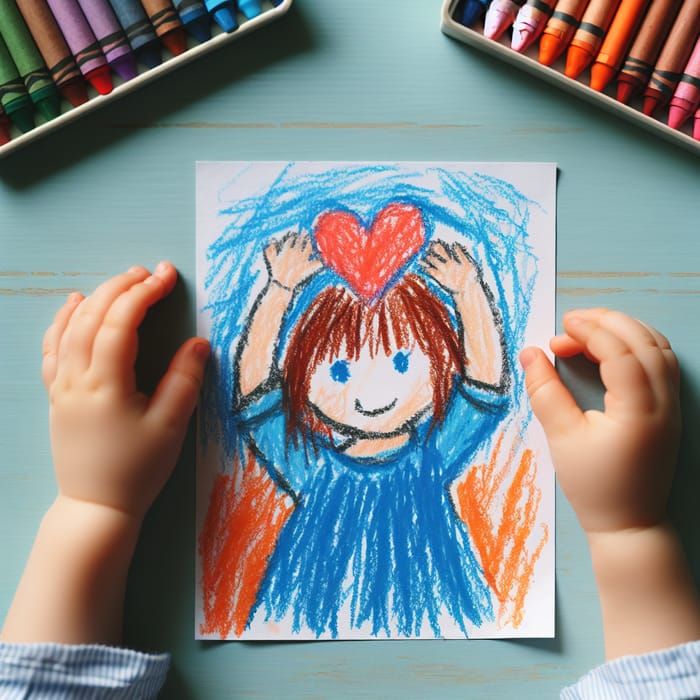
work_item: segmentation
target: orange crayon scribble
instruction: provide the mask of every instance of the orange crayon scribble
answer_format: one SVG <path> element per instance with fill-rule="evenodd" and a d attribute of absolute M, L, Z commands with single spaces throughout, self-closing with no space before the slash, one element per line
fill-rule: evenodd
<path fill-rule="evenodd" d="M 199 545 L 199 552 L 202 565 L 202 586 L 204 622 L 199 628 L 202 635 L 217 635 L 222 639 L 230 637 L 232 632 L 237 638 L 244 632 L 271 554 L 275 547 L 280 532 L 293 508 L 264 470 L 250 456 L 244 469 L 238 464 L 234 465 L 233 474 L 217 474 Z"/>
<path fill-rule="evenodd" d="M 499 603 L 498 624 L 512 624 L 516 629 L 523 621 L 525 599 L 529 590 L 535 565 L 549 536 L 547 524 L 540 523 L 541 533 L 532 540 L 542 493 L 535 483 L 537 468 L 532 451 L 527 449 L 518 455 L 515 442 L 506 454 L 502 454 L 505 435 L 501 435 L 487 464 L 476 465 L 469 470 L 465 478 L 455 487 L 460 515 L 468 527 L 475 546 L 479 552 L 485 576 Z"/>

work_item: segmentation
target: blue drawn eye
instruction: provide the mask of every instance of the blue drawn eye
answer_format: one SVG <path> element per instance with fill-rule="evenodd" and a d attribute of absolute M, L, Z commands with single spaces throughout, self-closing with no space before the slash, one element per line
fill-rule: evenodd
<path fill-rule="evenodd" d="M 398 351 L 393 358 L 393 363 L 395 368 L 398 373 L 404 374 L 408 370 L 409 360 L 409 353 L 402 351 Z"/>
<path fill-rule="evenodd" d="M 330 370 L 331 378 L 335 381 L 341 383 L 346 383 L 350 376 L 349 364 L 347 360 L 338 359 L 331 365 Z"/>

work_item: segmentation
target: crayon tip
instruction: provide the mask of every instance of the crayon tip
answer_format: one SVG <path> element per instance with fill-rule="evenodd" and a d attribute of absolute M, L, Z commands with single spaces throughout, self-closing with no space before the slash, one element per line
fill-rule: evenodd
<path fill-rule="evenodd" d="M 461 23 L 465 26 L 472 26 L 481 16 L 484 10 L 485 5 L 477 0 L 467 0 L 462 14 Z"/>
<path fill-rule="evenodd" d="M 139 60 L 148 68 L 154 68 L 162 63 L 162 58 L 160 46 L 157 42 L 151 42 L 144 45 L 135 51 L 135 53 Z"/>
<path fill-rule="evenodd" d="M 79 77 L 61 85 L 59 89 L 63 97 L 75 107 L 85 103 L 88 101 L 88 95 L 86 87 L 82 77 Z"/>
<path fill-rule="evenodd" d="M 513 22 L 515 14 L 509 5 L 501 3 L 498 5 L 494 3 L 488 9 L 485 16 L 483 33 L 486 38 L 493 40 L 498 40 L 503 33 Z"/>
<path fill-rule="evenodd" d="M 668 126 L 674 129 L 680 128 L 690 115 L 691 111 L 687 102 L 684 106 L 678 102 L 672 102 L 669 108 L 668 120 L 667 122 Z"/>
<path fill-rule="evenodd" d="M 636 87 L 634 83 L 620 77 L 618 80 L 616 99 L 623 104 L 627 104 L 635 92 Z"/>
<path fill-rule="evenodd" d="M 551 66 L 566 48 L 566 44 L 559 37 L 548 33 L 544 33 L 540 40 L 538 61 L 545 66 Z"/>
<path fill-rule="evenodd" d="M 137 64 L 132 54 L 124 54 L 111 62 L 110 66 L 124 81 L 128 81 L 134 78 L 138 73 Z"/>
<path fill-rule="evenodd" d="M 565 70 L 565 74 L 571 78 L 577 78 L 588 66 L 593 58 L 593 54 L 583 46 L 571 44 L 567 52 Z"/>
<path fill-rule="evenodd" d="M 48 121 L 52 120 L 59 116 L 61 112 L 59 95 L 48 95 L 36 101 L 35 105 L 37 109 L 44 117 Z"/>
<path fill-rule="evenodd" d="M 652 116 L 654 112 L 660 103 L 660 99 L 661 93 L 651 90 L 653 91 L 645 91 L 644 95 L 643 104 L 643 113 L 647 116 Z"/>
<path fill-rule="evenodd" d="M 528 25 L 520 26 L 516 27 L 514 23 L 511 44 L 511 48 L 518 52 L 524 52 L 534 41 L 536 37 L 534 29 Z"/>
<path fill-rule="evenodd" d="M 212 16 L 215 21 L 225 32 L 229 33 L 235 30 L 238 26 L 235 14 L 229 7 L 221 6 L 213 11 Z"/>
<path fill-rule="evenodd" d="M 589 87 L 601 93 L 614 77 L 616 73 L 615 69 L 603 63 L 596 62 L 591 66 Z"/>
<path fill-rule="evenodd" d="M 100 66 L 88 72 L 85 76 L 88 81 L 100 95 L 105 95 L 110 93 L 113 89 L 113 84 L 111 79 L 109 67 L 106 65 Z"/>
<path fill-rule="evenodd" d="M 186 51 L 188 47 L 185 33 L 182 27 L 177 27 L 160 37 L 166 47 L 174 56 L 178 56 Z"/>
<path fill-rule="evenodd" d="M 211 32 L 207 15 L 202 17 L 198 17 L 185 24 L 186 29 L 198 43 L 203 43 L 207 41 L 211 38 Z"/>
<path fill-rule="evenodd" d="M 10 129 L 10 120 L 4 115 L 0 115 L 0 146 L 1 146 L 7 143 L 11 140 Z"/>
<path fill-rule="evenodd" d="M 31 103 L 22 101 L 23 103 L 12 109 L 7 108 L 7 114 L 18 129 L 24 133 L 25 133 L 33 129 L 35 125 L 33 110 Z"/>
<path fill-rule="evenodd" d="M 238 7 L 247 19 L 252 19 L 262 13 L 262 3 L 258 0 L 238 0 Z"/>

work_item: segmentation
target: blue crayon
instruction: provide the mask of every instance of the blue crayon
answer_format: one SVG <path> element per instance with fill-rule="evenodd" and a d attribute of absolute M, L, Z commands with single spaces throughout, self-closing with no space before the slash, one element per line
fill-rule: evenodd
<path fill-rule="evenodd" d="M 476 21 L 482 17 L 488 4 L 489 0 L 466 0 L 461 19 L 461 23 L 466 26 L 472 26 Z"/>
<path fill-rule="evenodd" d="M 238 0 L 238 7 L 248 20 L 262 13 L 262 4 L 261 0 Z"/>
<path fill-rule="evenodd" d="M 179 15 L 184 27 L 199 43 L 203 43 L 211 38 L 211 33 L 209 23 L 209 17 L 203 3 L 199 0 L 173 0 L 174 6 Z"/>
<path fill-rule="evenodd" d="M 235 5 L 231 0 L 203 0 L 208 13 L 221 28 L 226 32 L 233 32 L 238 26 Z"/>
<path fill-rule="evenodd" d="M 161 63 L 162 59 L 160 43 L 139 0 L 108 0 L 121 26 L 134 53 L 142 63 L 148 67 L 153 68 Z"/>

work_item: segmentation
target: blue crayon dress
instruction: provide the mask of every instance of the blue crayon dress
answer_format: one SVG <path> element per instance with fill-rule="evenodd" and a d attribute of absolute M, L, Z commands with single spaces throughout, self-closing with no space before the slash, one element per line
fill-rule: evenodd
<path fill-rule="evenodd" d="M 431 427 L 430 416 L 412 428 L 409 440 L 398 449 L 369 458 L 352 457 L 324 438 L 285 440 L 286 428 L 279 387 L 265 394 L 238 413 L 239 435 L 280 486 L 290 494 L 297 504 L 281 532 L 249 620 L 268 622 L 289 621 L 294 633 L 309 631 L 317 637 L 337 637 L 340 630 L 376 636 L 414 637 L 423 634 L 442 636 L 444 619 L 451 620 L 452 630 L 467 636 L 467 621 L 477 626 L 494 618 L 491 593 L 465 527 L 450 497 L 450 484 L 465 471 L 481 446 L 488 445 L 508 406 L 507 397 L 471 386 L 455 385 L 442 422 Z"/>

